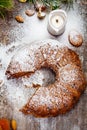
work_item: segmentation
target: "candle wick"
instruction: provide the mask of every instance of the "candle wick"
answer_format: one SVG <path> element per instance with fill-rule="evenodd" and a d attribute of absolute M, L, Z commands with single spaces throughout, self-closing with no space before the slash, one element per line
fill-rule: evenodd
<path fill-rule="evenodd" d="M 58 19 L 56 19 L 57 24 L 58 23 Z"/>

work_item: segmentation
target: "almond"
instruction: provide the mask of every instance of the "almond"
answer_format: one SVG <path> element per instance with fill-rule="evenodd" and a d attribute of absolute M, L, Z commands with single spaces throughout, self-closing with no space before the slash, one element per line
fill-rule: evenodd
<path fill-rule="evenodd" d="M 22 23 L 24 23 L 24 20 L 22 16 L 19 15 L 18 14 L 15 18 L 17 22 Z"/>

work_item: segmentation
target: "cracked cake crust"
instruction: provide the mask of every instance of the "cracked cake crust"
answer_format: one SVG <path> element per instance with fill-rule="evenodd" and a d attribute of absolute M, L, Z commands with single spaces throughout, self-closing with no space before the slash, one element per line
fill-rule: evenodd
<path fill-rule="evenodd" d="M 85 88 L 85 80 L 84 75 L 82 71 L 81 64 L 79 57 L 75 52 L 67 47 L 59 47 L 57 44 L 47 43 L 43 45 L 41 45 L 37 48 L 33 48 L 28 46 L 23 47 L 17 54 L 13 56 L 9 65 L 6 71 L 6 76 L 7 74 L 8 78 L 18 78 L 25 75 L 28 76 L 34 73 L 35 71 L 40 69 L 44 67 L 52 69 L 55 74 L 56 74 L 55 78 L 55 82 L 51 84 L 46 87 L 39 87 L 34 94 L 27 103 L 21 110 L 24 114 L 31 114 L 37 117 L 42 117 L 57 116 L 57 115 L 65 113 L 71 109 L 78 100 L 81 94 Z"/>

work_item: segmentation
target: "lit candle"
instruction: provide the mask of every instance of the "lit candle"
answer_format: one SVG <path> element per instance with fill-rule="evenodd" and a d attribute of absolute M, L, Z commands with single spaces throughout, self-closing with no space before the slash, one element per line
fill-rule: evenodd
<path fill-rule="evenodd" d="M 62 16 L 58 15 L 59 16 L 54 15 L 51 19 L 51 23 L 53 27 L 54 26 L 56 28 L 58 28 L 63 25 L 64 21 L 64 18 Z"/>
<path fill-rule="evenodd" d="M 66 12 L 63 10 L 54 10 L 56 11 L 52 11 L 49 15 L 48 26 L 48 30 L 50 33 L 54 35 L 58 35 L 62 34 L 65 30 L 66 21 L 67 17 Z"/>

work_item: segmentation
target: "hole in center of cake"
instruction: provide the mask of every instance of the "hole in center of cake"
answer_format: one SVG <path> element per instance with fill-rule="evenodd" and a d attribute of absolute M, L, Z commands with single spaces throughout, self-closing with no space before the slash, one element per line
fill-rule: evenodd
<path fill-rule="evenodd" d="M 31 87 L 35 88 L 42 87 L 46 87 L 50 84 L 54 83 L 55 81 L 56 74 L 55 73 L 52 69 L 48 68 L 42 68 L 40 70 L 34 71 L 36 72 L 31 75 L 32 76 L 27 77 L 29 76 L 22 77 L 22 79 L 24 86 L 26 86 L 30 88 Z"/>
<path fill-rule="evenodd" d="M 42 86 L 45 87 L 46 87 L 51 84 L 55 82 L 55 79 L 56 75 L 54 71 L 52 69 L 48 68 L 42 68 L 39 70 L 42 74 Z"/>

